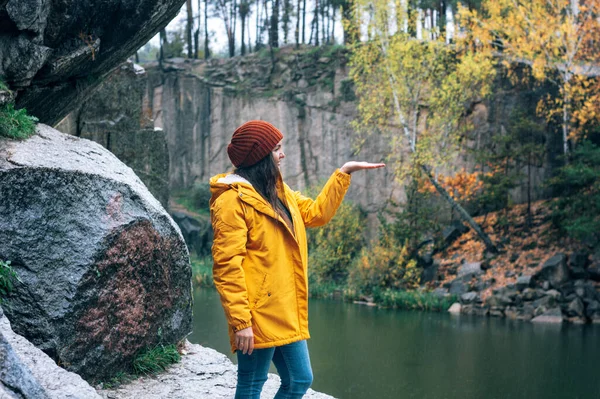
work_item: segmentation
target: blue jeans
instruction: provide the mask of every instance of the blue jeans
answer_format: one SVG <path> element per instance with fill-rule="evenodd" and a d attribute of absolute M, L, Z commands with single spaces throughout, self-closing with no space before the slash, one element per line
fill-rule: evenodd
<path fill-rule="evenodd" d="M 302 398 L 312 384 L 313 377 L 307 344 L 304 340 L 278 347 L 259 349 L 255 349 L 251 355 L 244 355 L 240 350 L 236 351 L 238 360 L 238 378 L 235 399 L 260 399 L 260 394 L 266 381 L 271 360 L 274 363 L 281 379 L 281 385 L 274 399 L 289 399 Z"/>

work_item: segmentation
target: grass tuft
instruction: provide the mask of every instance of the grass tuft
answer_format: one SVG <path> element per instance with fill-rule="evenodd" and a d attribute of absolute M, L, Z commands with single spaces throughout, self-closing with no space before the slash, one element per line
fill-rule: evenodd
<path fill-rule="evenodd" d="M 139 353 L 135 358 L 133 364 L 134 372 L 139 375 L 148 375 L 157 373 L 165 370 L 170 365 L 178 362 L 182 359 L 175 344 L 171 344 L 166 346 L 162 345 L 158 345 L 153 348 L 149 348 Z"/>
<path fill-rule="evenodd" d="M 8 295 L 12 290 L 14 286 L 14 282 L 18 281 L 18 277 L 16 273 L 12 267 L 10 261 L 4 261 L 0 260 L 0 303 L 2 303 L 2 298 Z"/>
<path fill-rule="evenodd" d="M 212 270 L 213 262 L 211 256 L 206 256 L 201 258 L 194 257 L 190 259 L 191 263 L 192 270 L 193 280 L 195 284 L 201 287 L 214 287 L 213 274 Z"/>
<path fill-rule="evenodd" d="M 28 115 L 26 109 L 23 108 L 18 110 L 14 108 L 14 104 L 8 104 L 0 110 L 0 136 L 8 137 L 14 139 L 24 139 L 28 138 L 34 134 L 36 129 L 36 123 L 39 121 L 36 117 Z"/>

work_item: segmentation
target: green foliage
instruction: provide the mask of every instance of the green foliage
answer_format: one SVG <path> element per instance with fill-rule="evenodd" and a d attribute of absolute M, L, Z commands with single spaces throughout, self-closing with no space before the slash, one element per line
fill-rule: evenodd
<path fill-rule="evenodd" d="M 13 289 L 15 281 L 18 281 L 18 277 L 16 273 L 12 267 L 10 261 L 4 261 L 0 260 L 0 303 L 2 303 L 2 298 L 7 296 Z"/>
<path fill-rule="evenodd" d="M 205 287 L 214 287 L 213 275 L 213 271 L 212 269 L 213 265 L 212 256 L 207 256 L 202 258 L 193 257 L 190 259 L 191 263 L 193 280 L 198 286 Z"/>
<path fill-rule="evenodd" d="M 588 141 L 584 141 L 575 149 L 571 162 L 562 167 L 557 176 L 552 179 L 550 183 L 554 192 L 559 193 L 560 197 L 554 200 L 552 206 L 552 221 L 561 231 L 569 236 L 592 244 L 597 247 L 600 240 L 600 148 Z"/>
<path fill-rule="evenodd" d="M 314 283 L 344 283 L 347 276 L 349 267 L 364 245 L 363 232 L 365 216 L 357 206 L 343 202 L 333 219 L 325 226 L 308 230 L 309 254 L 309 279 Z"/>
<path fill-rule="evenodd" d="M 435 311 L 439 312 L 448 310 L 451 305 L 457 300 L 456 296 L 441 296 L 425 291 L 400 291 L 389 289 L 390 290 L 377 291 L 374 295 L 374 301 L 383 307 L 410 310 L 414 310 Z"/>
<path fill-rule="evenodd" d="M 414 254 L 417 246 L 424 237 L 429 236 L 441 229 L 438 217 L 441 213 L 440 208 L 433 200 L 433 193 L 419 190 L 419 180 L 413 179 L 405 186 L 407 198 L 407 201 L 399 207 L 401 211 L 387 211 L 393 217 L 393 221 L 387 221 L 381 214 L 379 218 L 380 224 L 380 228 L 384 235 L 391 237 L 397 243 L 406 243 L 410 254 Z"/>
<path fill-rule="evenodd" d="M 421 270 L 417 265 L 417 261 L 410 258 L 407 244 L 399 245 L 387 231 L 383 230 L 382 234 L 377 243 L 367 250 L 363 250 L 360 256 L 354 264 L 348 277 L 348 286 L 351 291 L 361 295 L 371 295 L 380 290 L 391 289 L 415 289 L 420 283 Z"/>
<path fill-rule="evenodd" d="M 350 79 L 344 79 L 340 81 L 340 95 L 343 101 L 351 102 L 356 100 L 356 97 L 354 89 L 354 84 L 352 80 Z"/>
<path fill-rule="evenodd" d="M 14 109 L 14 104 L 8 104 L 2 109 L 0 109 L 0 136 L 16 139 L 25 139 L 31 136 L 35 133 L 37 118 L 33 116 L 28 115 L 26 109 L 23 108 L 18 110 Z"/>
<path fill-rule="evenodd" d="M 190 189 L 186 190 L 182 190 L 174 194 L 174 200 L 179 204 L 183 206 L 190 211 L 200 214 L 208 214 L 209 210 L 209 201 L 211 197 L 210 186 L 208 183 L 197 183 Z"/>
<path fill-rule="evenodd" d="M 493 135 L 490 148 L 486 150 L 478 150 L 476 156 L 477 162 L 486 167 L 489 171 L 481 175 L 483 187 L 477 199 L 479 205 L 484 213 L 492 212 L 510 207 L 510 191 L 519 185 L 524 176 L 521 172 L 523 166 L 529 169 L 535 166 L 542 166 L 545 150 L 545 140 L 543 128 L 538 121 L 533 120 L 521 112 L 511 115 L 506 133 Z M 527 179 L 528 189 L 531 190 L 531 182 Z"/>
<path fill-rule="evenodd" d="M 157 373 L 165 370 L 170 365 L 180 361 L 181 357 L 175 344 L 172 344 L 165 346 L 161 344 L 156 346 L 153 348 L 149 348 L 139 353 L 135 358 L 133 362 L 133 368 L 135 373 L 139 375 L 148 375 Z"/>
<path fill-rule="evenodd" d="M 157 61 L 159 56 L 160 48 L 156 46 L 149 42 L 138 50 L 137 53 L 140 63 L 145 63 L 155 61 Z"/>
<path fill-rule="evenodd" d="M 9 90 L 9 89 L 5 82 L 1 79 L 0 80 L 0 90 Z"/>
<path fill-rule="evenodd" d="M 113 389 L 119 387 L 119 386 L 128 382 L 135 378 L 135 376 L 122 372 L 118 372 L 116 375 L 109 380 L 101 383 L 102 388 L 105 389 Z"/>

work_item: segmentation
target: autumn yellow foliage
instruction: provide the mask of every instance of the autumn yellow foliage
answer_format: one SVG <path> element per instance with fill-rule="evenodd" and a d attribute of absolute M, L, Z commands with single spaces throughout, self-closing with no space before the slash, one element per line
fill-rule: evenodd
<path fill-rule="evenodd" d="M 462 39 L 480 52 L 499 55 L 506 67 L 510 70 L 518 63 L 530 66 L 532 76 L 539 81 L 549 81 L 557 85 L 559 92 L 558 96 L 546 98 L 538 104 L 538 110 L 550 120 L 557 118 L 561 120 L 564 152 L 568 154 L 568 142 L 581 137 L 587 124 L 600 122 L 600 113 L 598 67 L 600 59 L 600 17 L 600 1 L 596 0 L 582 2 L 570 0 L 483 0 L 481 13 L 462 7 L 459 12 L 459 19 L 466 33 Z"/>

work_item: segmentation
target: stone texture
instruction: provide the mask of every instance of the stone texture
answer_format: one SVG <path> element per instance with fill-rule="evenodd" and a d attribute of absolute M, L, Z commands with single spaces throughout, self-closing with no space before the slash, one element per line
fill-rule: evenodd
<path fill-rule="evenodd" d="M 160 129 L 154 129 L 153 121 L 143 111 L 142 103 L 147 83 L 145 69 L 128 62 L 117 68 L 81 106 L 55 127 L 60 131 L 97 142 L 109 150 L 134 171 L 151 192 L 161 203 L 163 207 L 168 208 L 169 198 L 169 157 L 165 132 Z"/>
<path fill-rule="evenodd" d="M 481 268 L 481 263 L 479 262 L 471 262 L 463 264 L 459 267 L 458 272 L 458 278 L 469 278 L 473 276 L 477 276 L 482 274 L 483 272 Z"/>
<path fill-rule="evenodd" d="M 92 399 L 100 397 L 92 387 L 78 375 L 67 371 L 60 367 L 43 352 L 23 337 L 16 334 L 12 331 L 9 320 L 5 317 L 0 307 L 0 398 L 55 399 Z"/>
<path fill-rule="evenodd" d="M 105 75 L 137 50 L 178 14 L 184 0 L 71 0 L 53 1 L 31 0 L 0 1 L 0 74 L 12 89 L 18 89 L 17 107 L 24 107 L 44 123 L 53 124 L 59 121 L 94 89 Z"/>
<path fill-rule="evenodd" d="M 194 252 L 199 256 L 203 256 L 210 255 L 213 237 L 212 227 L 209 218 L 198 216 L 194 217 L 182 212 L 172 212 L 171 215 L 180 228 L 190 252 Z"/>
<path fill-rule="evenodd" d="M 454 314 L 459 314 L 461 313 L 462 305 L 459 303 L 453 303 L 449 309 L 448 310 L 449 313 Z"/>
<path fill-rule="evenodd" d="M 559 288 L 561 284 L 569 280 L 569 272 L 567 266 L 567 257 L 563 254 L 556 254 L 544 263 L 541 270 L 534 275 L 533 279 L 537 282 L 541 282 L 548 281 L 552 287 Z"/>
<path fill-rule="evenodd" d="M 90 141 L 63 134 L 45 125 L 38 125 L 38 134 L 25 141 L 0 140 L 0 259 L 10 260 L 22 283 L 17 283 L 14 292 L 7 298 L 5 311 L 17 333 L 24 336 L 66 368 L 90 380 L 103 378 L 128 367 L 136 351 L 162 341 L 167 343 L 178 342 L 191 331 L 191 271 L 188 252 L 178 227 L 132 171 L 101 146 Z"/>
<path fill-rule="evenodd" d="M 527 288 L 531 287 L 532 281 L 532 276 L 528 275 L 522 275 L 517 278 L 516 286 L 518 290 L 523 290 Z"/>
<path fill-rule="evenodd" d="M 168 136 L 170 159 L 170 186 L 173 190 L 190 188 L 194 183 L 207 181 L 213 175 L 231 170 L 232 166 L 226 154 L 226 147 L 235 128 L 249 119 L 262 119 L 273 123 L 281 129 L 284 135 L 283 144 L 287 158 L 282 164 L 284 179 L 294 189 L 301 190 L 317 184 L 347 160 L 384 160 L 389 155 L 399 157 L 403 154 L 389 154 L 389 141 L 381 134 L 371 134 L 357 155 L 355 145 L 358 138 L 350 125 L 357 115 L 355 98 L 348 75 L 346 54 L 337 54 L 325 57 L 318 54 L 323 49 L 295 50 L 291 47 L 278 50 L 273 66 L 268 57 L 262 57 L 258 54 L 228 59 L 212 59 L 207 62 L 193 61 L 164 63 L 162 68 L 148 65 L 149 83 L 145 103 L 157 126 L 164 129 Z M 498 131 L 514 110 L 522 109 L 531 103 L 531 95 L 510 88 L 510 82 L 497 82 L 503 87 L 502 94 L 488 103 L 475 104 L 472 114 L 476 128 L 466 137 L 466 145 L 474 147 L 490 144 L 492 133 Z M 388 200 L 402 205 L 406 198 L 404 187 L 395 182 L 393 169 L 387 168 L 376 173 L 356 173 L 346 198 L 359 204 L 371 214 L 378 213 Z M 545 165 L 531 169 L 533 199 L 543 197 L 541 183 L 549 172 Z M 448 174 L 460 169 L 470 170 L 476 163 L 464 152 L 448 168 Z M 514 203 L 526 201 L 526 188 L 519 186 L 514 191 Z M 450 221 L 450 213 L 445 203 L 440 211 L 441 223 Z M 389 125 L 390 134 L 402 134 L 397 126 Z M 328 64 L 318 63 L 320 58 L 330 59 Z"/>
<path fill-rule="evenodd" d="M 100 395 L 106 399 L 211 399 L 226 399 L 233 398 L 235 392 L 237 368 L 226 356 L 211 349 L 187 342 L 185 347 L 187 354 L 183 356 L 181 362 L 170 367 L 167 371 L 156 376 L 140 378 L 115 389 L 99 390 Z M 270 373 L 261 396 L 262 399 L 273 398 L 280 384 L 279 376 Z M 333 397 L 325 394 L 316 392 L 312 389 L 303 397 L 307 399 L 332 399 Z"/>
<path fill-rule="evenodd" d="M 562 323 L 564 319 L 560 308 L 553 308 L 546 311 L 542 314 L 532 319 L 531 322 L 536 323 L 546 323 L 557 324 Z"/>

